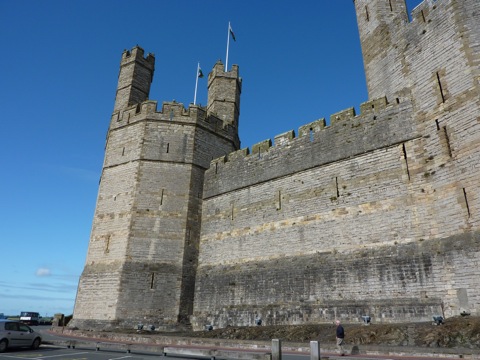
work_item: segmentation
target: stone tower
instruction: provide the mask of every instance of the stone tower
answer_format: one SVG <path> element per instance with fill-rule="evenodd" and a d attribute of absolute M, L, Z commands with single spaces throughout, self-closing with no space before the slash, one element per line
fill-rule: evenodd
<path fill-rule="evenodd" d="M 240 105 L 241 83 L 238 76 L 238 66 L 233 64 L 231 72 L 225 72 L 223 64 L 218 60 L 208 78 L 208 99 L 207 112 L 218 114 L 221 119 L 237 128 L 238 126 L 238 120 L 240 112 Z"/>
<path fill-rule="evenodd" d="M 236 65 L 231 72 L 220 71 L 218 63 L 209 78 L 209 98 L 210 110 L 192 105 L 186 110 L 182 104 L 174 102 L 164 103 L 161 112 L 156 111 L 157 103 L 148 99 L 154 68 L 154 56 L 149 54 L 145 59 L 143 49 L 136 47 L 122 54 L 115 105 L 108 133 L 105 156 L 86 264 L 80 280 L 75 307 L 73 326 L 84 328 L 104 328 L 132 326 L 139 323 L 150 323 L 165 329 L 174 328 L 187 323 L 192 311 L 201 219 L 201 208 L 204 171 L 208 168 L 212 159 L 239 149 L 237 125 L 241 82 Z"/>
<path fill-rule="evenodd" d="M 118 111 L 132 105 L 140 103 L 148 99 L 151 83 L 153 79 L 155 57 L 151 54 L 148 54 L 147 58 L 143 58 L 144 52 L 140 47 L 136 47 L 131 51 L 124 51 L 121 62 L 114 108 L 114 111 Z"/>
<path fill-rule="evenodd" d="M 363 58 L 369 98 L 377 98 L 385 95 L 389 96 L 401 89 L 405 86 L 404 80 L 405 68 L 402 62 L 404 49 L 399 30 L 405 27 L 408 23 L 408 15 L 405 0 L 354 0 L 356 12 Z"/>

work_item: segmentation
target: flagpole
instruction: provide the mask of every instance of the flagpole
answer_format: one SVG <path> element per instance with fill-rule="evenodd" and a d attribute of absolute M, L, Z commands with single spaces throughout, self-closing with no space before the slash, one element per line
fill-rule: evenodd
<path fill-rule="evenodd" d="M 226 59 L 225 68 L 225 72 L 227 72 L 228 64 L 229 45 L 230 34 L 230 30 L 231 26 L 230 27 L 230 22 L 228 23 L 227 36 L 227 42 Z"/>
<path fill-rule="evenodd" d="M 193 105 L 196 105 L 197 90 L 198 86 L 199 68 L 200 69 L 199 63 L 198 61 L 196 75 L 195 89 Z"/>

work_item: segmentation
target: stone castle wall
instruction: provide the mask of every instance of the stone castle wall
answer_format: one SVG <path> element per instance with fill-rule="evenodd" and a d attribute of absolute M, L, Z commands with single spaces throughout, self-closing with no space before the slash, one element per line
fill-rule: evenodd
<path fill-rule="evenodd" d="M 167 102 L 159 112 L 155 101 L 147 100 L 155 62 L 138 47 L 122 55 L 116 102 L 109 129 L 103 170 L 85 269 L 80 280 L 72 325 L 84 328 L 95 327 L 129 326 L 148 321 L 166 329 L 190 322 L 196 330 L 209 323 L 219 328 L 230 325 L 253 325 L 257 315 L 267 324 L 290 324 L 324 322 L 338 318 L 355 323 L 368 314 L 374 322 L 427 321 L 434 315 L 452 316 L 465 312 L 480 315 L 480 198 L 478 194 L 480 172 L 480 1 L 426 0 L 413 10 L 410 23 L 404 0 L 355 0 L 369 95 L 357 116 L 353 107 L 332 115 L 328 125 L 323 118 L 265 141 L 239 151 L 238 126 L 241 84 L 237 66 L 227 73 L 220 62 L 215 65 L 208 82 L 209 96 L 207 108 Z"/>
<path fill-rule="evenodd" d="M 477 195 L 480 158 L 477 151 L 480 139 L 479 37 L 480 3 L 473 1 L 444 1 L 425 1 L 414 10 L 412 23 L 394 22 L 396 33 L 390 26 L 375 28 L 359 20 L 369 93 L 379 97 L 362 105 L 358 117 L 350 110 L 332 115 L 330 127 L 320 121 L 301 127 L 297 139 L 292 131 L 276 137 L 272 148 L 269 140 L 213 161 L 206 175 L 193 323 L 197 329 L 208 323 L 220 326 L 235 324 L 253 325 L 256 316 L 261 316 L 267 324 L 288 324 L 304 322 L 330 321 L 339 317 L 353 321 L 361 321 L 361 315 L 370 315 L 376 321 L 430 320 L 433 314 L 452 316 L 464 311 L 478 313 L 480 309 L 479 274 L 479 199 Z M 367 51 L 383 52 L 378 38 L 384 39 L 384 53 L 377 62 Z M 381 18 L 388 9 L 381 7 L 368 15 Z M 378 43 L 376 48 L 367 47 L 372 38 Z M 356 6 L 363 9 L 362 1 L 356 0 Z M 402 19 L 401 8 L 397 15 Z"/>

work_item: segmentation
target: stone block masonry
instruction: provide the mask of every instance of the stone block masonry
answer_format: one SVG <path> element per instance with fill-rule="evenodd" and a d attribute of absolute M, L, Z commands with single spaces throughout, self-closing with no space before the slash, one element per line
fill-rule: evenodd
<path fill-rule="evenodd" d="M 415 9 L 412 22 L 408 23 L 404 1 L 369 1 L 355 0 L 370 99 L 362 105 L 358 116 L 350 109 L 331 115 L 329 127 L 322 120 L 300 127 L 298 139 L 291 132 L 276 136 L 274 145 L 268 140 L 214 161 L 206 174 L 193 323 L 196 329 L 206 323 L 219 325 L 252 325 L 258 315 L 268 324 L 291 324 L 328 321 L 338 318 L 361 323 L 361 315 L 369 315 L 377 322 L 402 321 L 429 321 L 433 314 L 457 315 L 462 311 L 479 313 L 479 280 L 478 177 L 479 113 L 479 29 L 480 3 L 472 1 L 425 1 Z"/>
<path fill-rule="evenodd" d="M 72 326 L 83 328 L 96 328 L 129 327 L 139 323 L 147 322 L 166 330 L 187 326 L 193 310 L 194 285 L 198 258 L 198 244 L 201 222 L 201 209 L 204 174 L 212 159 L 236 150 L 239 146 L 237 105 L 219 108 L 212 105 L 211 113 L 195 105 L 185 110 L 184 105 L 175 102 L 163 103 L 162 111 L 158 112 L 156 102 L 147 100 L 149 87 L 143 83 L 153 77 L 152 55 L 143 58 L 143 50 L 135 48 L 130 52 L 124 53 L 122 57 L 117 96 L 108 134 L 104 163 L 86 264 L 80 280 Z M 240 84 L 237 68 L 227 73 L 217 70 L 211 81 L 212 94 L 209 103 L 215 104 L 220 93 L 216 87 L 226 88 L 232 83 L 234 99 L 239 98 Z M 130 88 L 146 90 L 141 103 L 135 103 L 136 96 L 127 97 Z"/>
<path fill-rule="evenodd" d="M 241 149 L 238 134 L 242 82 L 237 65 L 225 73 L 222 63 L 215 64 L 208 80 L 208 104 L 206 108 L 166 101 L 159 112 L 155 101 L 147 100 L 154 69 L 154 57 L 137 47 L 122 55 L 117 95 L 109 129 L 103 169 L 85 269 L 80 280 L 72 326 L 83 328 L 104 328 L 133 326 L 140 321 L 154 323 L 158 328 L 171 330 L 189 326 L 201 331 L 207 323 L 217 327 L 254 325 L 258 316 L 264 325 L 319 323 L 341 319 L 346 322 L 362 322 L 362 315 L 370 315 L 373 322 L 431 321 L 433 315 L 452 316 L 465 312 L 480 316 L 480 154 L 480 1 L 426 0 L 413 10 L 410 22 L 404 0 L 354 0 L 370 99 L 362 104 L 358 115 L 351 107 L 330 116 L 329 122 L 319 119 L 247 148 Z"/>

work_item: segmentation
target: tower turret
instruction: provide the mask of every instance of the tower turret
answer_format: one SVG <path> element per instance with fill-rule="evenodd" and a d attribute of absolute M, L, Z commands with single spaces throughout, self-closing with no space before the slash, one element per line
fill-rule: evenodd
<path fill-rule="evenodd" d="M 402 33 L 400 29 L 408 23 L 408 15 L 405 0 L 354 0 L 363 58 L 369 97 L 370 99 L 392 94 L 404 87 L 405 73 L 403 58 L 404 47 L 400 46 Z"/>
<path fill-rule="evenodd" d="M 125 108 L 130 105 L 140 103 L 148 99 L 149 96 L 150 86 L 153 79 L 154 67 L 155 60 L 154 55 L 148 54 L 146 58 L 144 58 L 144 51 L 141 47 L 137 46 L 130 51 L 125 50 L 122 55 L 118 80 L 114 110 L 115 111 Z"/>
<path fill-rule="evenodd" d="M 230 124 L 237 128 L 240 110 L 240 99 L 242 80 L 239 76 L 238 65 L 233 65 L 231 70 L 226 72 L 224 70 L 224 66 L 221 61 L 218 61 L 209 75 L 208 80 L 208 97 L 207 112 L 216 114 L 219 118 L 223 120 L 225 124 Z"/>

